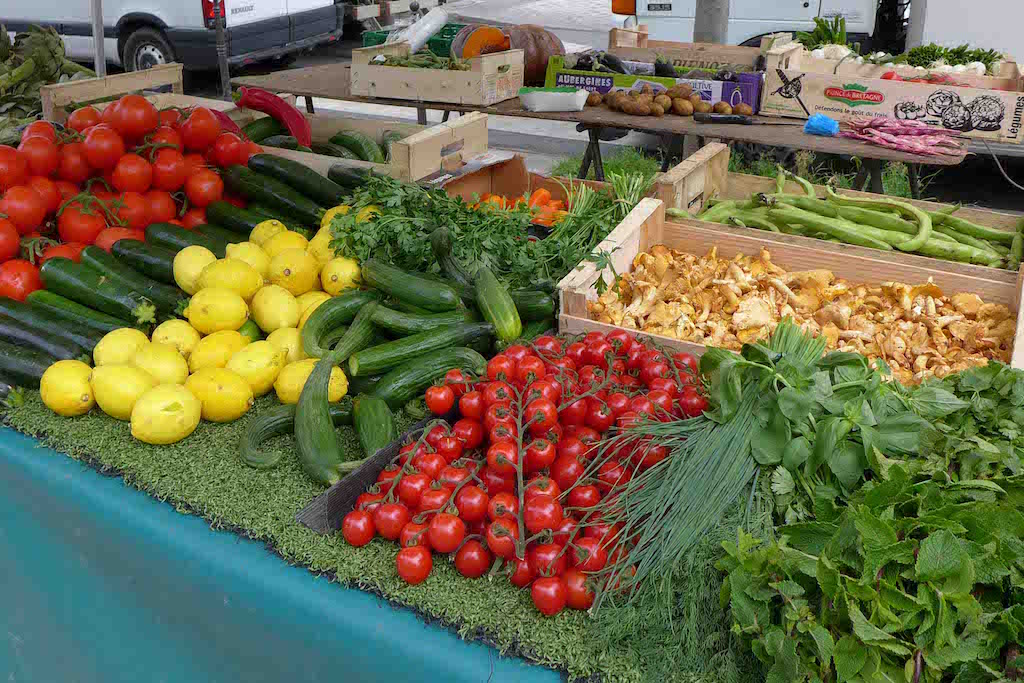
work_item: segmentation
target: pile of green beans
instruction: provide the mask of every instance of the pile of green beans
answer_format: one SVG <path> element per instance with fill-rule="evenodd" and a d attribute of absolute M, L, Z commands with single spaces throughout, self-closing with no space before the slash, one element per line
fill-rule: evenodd
<path fill-rule="evenodd" d="M 867 199 L 840 195 L 830 187 L 825 198 L 818 198 L 812 185 L 804 179 L 780 169 L 774 194 L 757 193 L 747 200 L 718 200 L 710 202 L 698 218 L 705 221 L 759 229 L 778 233 L 805 236 L 890 251 L 897 250 L 951 261 L 1017 270 L 1024 256 L 1024 219 L 1014 233 L 976 224 L 953 215 L 955 208 L 938 211 L 925 211 L 909 203 L 885 197 Z M 804 189 L 804 194 L 787 194 L 783 190 L 787 176 L 797 182 Z"/>

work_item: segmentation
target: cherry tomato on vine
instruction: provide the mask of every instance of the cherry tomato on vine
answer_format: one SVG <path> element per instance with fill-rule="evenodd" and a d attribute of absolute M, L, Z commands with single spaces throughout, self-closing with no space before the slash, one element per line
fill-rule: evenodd
<path fill-rule="evenodd" d="M 184 187 L 187 198 L 193 206 L 203 208 L 214 201 L 218 201 L 223 197 L 224 187 L 223 182 L 218 174 L 208 169 L 202 169 L 186 178 Z"/>
<path fill-rule="evenodd" d="M 94 107 L 90 105 L 75 110 L 69 116 L 67 123 L 68 127 L 80 133 L 84 132 L 89 128 L 98 124 L 101 122 L 100 112 Z"/>
<path fill-rule="evenodd" d="M 518 527 L 516 523 L 507 519 L 502 518 L 493 521 L 488 525 L 485 537 L 487 545 L 491 552 L 500 557 L 507 559 L 515 556 L 516 542 L 518 538 Z"/>
<path fill-rule="evenodd" d="M 209 154 L 212 161 L 218 166 L 222 168 L 226 168 L 232 165 L 243 163 L 242 159 L 245 149 L 245 144 L 236 134 L 229 132 L 222 132 L 215 139 L 210 149 Z"/>
<path fill-rule="evenodd" d="M 487 516 L 491 521 L 495 521 L 499 519 L 505 519 L 514 521 L 519 509 L 519 502 L 518 497 L 508 492 L 499 492 L 490 497 L 487 508 Z"/>
<path fill-rule="evenodd" d="M 174 192 L 180 189 L 184 185 L 188 172 L 184 158 L 179 151 L 167 148 L 157 150 L 153 158 L 152 169 L 152 187 L 157 190 L 162 190 L 168 192 Z"/>
<path fill-rule="evenodd" d="M 33 188 L 27 185 L 18 185 L 7 190 L 0 199 L 0 214 L 6 215 L 7 219 L 13 224 L 20 234 L 25 234 L 37 229 L 44 222 L 47 212 L 46 202 Z"/>
<path fill-rule="evenodd" d="M 63 145 L 59 151 L 58 166 L 56 170 L 56 175 L 60 180 L 69 182 L 77 185 L 85 181 L 90 175 L 92 170 L 85 155 L 85 148 L 83 143 L 76 142 Z M 0 190 L 3 190 L 3 175 L 2 168 L 0 168 Z"/>
<path fill-rule="evenodd" d="M 364 546 L 370 542 L 374 537 L 375 531 L 371 514 L 363 510 L 354 510 L 345 515 L 342 524 L 342 534 L 347 543 L 353 546 L 358 547 Z"/>
<path fill-rule="evenodd" d="M 529 402 L 534 400 L 543 398 L 556 403 L 560 400 L 561 394 L 561 385 L 557 382 L 547 377 L 533 381 L 528 387 L 524 395 L 524 400 Z"/>
<path fill-rule="evenodd" d="M 427 389 L 425 393 L 425 400 L 427 408 L 435 415 L 442 415 L 446 414 L 454 407 L 455 397 L 453 390 L 448 386 L 443 385 L 441 386 L 432 386 Z"/>
<path fill-rule="evenodd" d="M 482 483 L 481 486 L 486 490 L 489 495 L 493 496 L 501 492 L 505 492 L 510 493 L 515 490 L 515 478 L 500 474 L 489 467 L 484 467 L 478 475 Z"/>
<path fill-rule="evenodd" d="M 140 95 L 130 94 L 119 98 L 117 112 L 113 119 L 112 124 L 117 131 L 125 138 L 131 140 L 138 140 L 158 127 L 160 123 L 159 115 L 154 105 Z"/>
<path fill-rule="evenodd" d="M 607 552 L 596 537 L 584 537 L 574 540 L 575 550 L 571 551 L 570 564 L 581 571 L 588 572 L 595 572 L 604 568 L 608 559 Z"/>
<path fill-rule="evenodd" d="M 625 330 L 621 329 L 616 329 L 606 335 L 607 342 L 611 345 L 618 356 L 627 357 L 634 347 L 635 339 L 633 335 Z"/>
<path fill-rule="evenodd" d="M 447 466 L 447 462 L 441 454 L 436 452 L 424 452 L 413 458 L 413 466 L 419 471 L 429 476 L 432 480 L 437 479 L 440 475 L 442 470 Z"/>
<path fill-rule="evenodd" d="M 188 153 L 183 156 L 186 169 L 186 178 L 201 170 L 210 170 L 203 156 L 197 153 Z"/>
<path fill-rule="evenodd" d="M 686 417 L 696 417 L 702 414 L 707 408 L 707 401 L 691 386 L 687 386 L 678 400 L 681 410 Z"/>
<path fill-rule="evenodd" d="M 565 517 L 554 532 L 553 537 L 553 541 L 558 544 L 565 545 L 575 538 L 577 534 L 577 524 L 575 519 L 571 517 Z"/>
<path fill-rule="evenodd" d="M 453 490 L 450 486 L 441 486 L 438 488 L 431 487 L 422 492 L 420 499 L 419 512 L 424 513 L 430 513 L 431 516 L 435 513 L 443 508 L 448 502 Z"/>
<path fill-rule="evenodd" d="M 154 223 L 167 222 L 174 218 L 177 213 L 177 207 L 173 199 L 168 191 L 154 189 L 147 192 L 144 196 L 149 214 L 150 222 Z"/>
<path fill-rule="evenodd" d="M 603 339 L 592 342 L 584 348 L 583 358 L 586 363 L 592 365 L 602 368 L 608 368 L 610 362 L 609 357 L 614 355 L 615 351 L 614 347 L 607 341 Z"/>
<path fill-rule="evenodd" d="M 419 510 L 420 508 L 422 494 L 430 488 L 431 482 L 431 477 L 425 473 L 419 472 L 414 473 L 405 474 L 399 482 L 397 491 L 399 500 L 411 510 Z"/>
<path fill-rule="evenodd" d="M 566 571 L 568 560 L 568 551 L 563 552 L 563 545 L 552 543 L 536 544 L 528 551 L 527 555 L 531 571 L 536 576 L 560 576 Z"/>
<path fill-rule="evenodd" d="M 43 288 L 38 268 L 27 260 L 21 259 L 12 259 L 0 264 L 0 295 L 20 301 L 25 301 L 26 296 L 32 292 Z"/>
<path fill-rule="evenodd" d="M 503 354 L 499 354 L 490 359 L 487 364 L 487 375 L 490 380 L 500 380 L 509 381 L 514 379 L 516 366 L 514 361 L 509 357 Z"/>
<path fill-rule="evenodd" d="M 51 142 L 55 142 L 57 138 L 57 134 L 53 124 L 47 121 L 38 120 L 28 124 L 22 132 L 21 138 L 22 142 L 31 138 L 36 137 L 45 139 Z"/>
<path fill-rule="evenodd" d="M 454 435 L 447 435 L 440 439 L 437 446 L 437 451 L 449 464 L 461 457 L 463 452 L 463 443 Z"/>
<path fill-rule="evenodd" d="M 4 218 L 0 218 L 0 262 L 5 262 L 17 256 L 20 250 L 20 236 L 14 225 L 8 220 Z M 53 249 L 53 246 L 48 249 Z"/>
<path fill-rule="evenodd" d="M 547 495 L 536 495 L 526 500 L 524 507 L 524 524 L 531 534 L 536 534 L 543 530 L 556 528 L 561 522 L 563 518 L 562 505 L 554 498 Z"/>
<path fill-rule="evenodd" d="M 203 225 L 207 223 L 205 211 L 205 208 L 196 207 L 192 207 L 185 212 L 181 219 L 183 225 L 186 229 L 191 230 L 198 226 Z"/>
<path fill-rule="evenodd" d="M 445 466 L 439 474 L 437 478 L 442 484 L 447 484 L 453 487 L 453 488 L 467 479 L 471 476 L 471 472 L 467 467 L 455 464 L 450 464 Z"/>
<path fill-rule="evenodd" d="M 28 163 L 24 156 L 12 147 L 0 144 L 0 193 L 7 191 L 10 188 L 22 184 L 29 175 Z"/>
<path fill-rule="evenodd" d="M 585 345 L 581 342 L 574 342 L 565 347 L 565 355 L 573 361 L 578 368 L 586 364 L 584 359 Z"/>
<path fill-rule="evenodd" d="M 547 363 L 546 368 L 547 375 L 550 377 L 565 377 L 576 370 L 576 364 L 572 359 L 567 356 L 562 356 L 564 357 L 556 358 Z"/>
<path fill-rule="evenodd" d="M 469 484 L 460 489 L 456 495 L 455 502 L 460 517 L 467 522 L 475 522 L 486 518 L 487 514 L 489 499 L 488 495 L 484 490 L 474 484 Z"/>
<path fill-rule="evenodd" d="M 93 244 L 98 247 L 109 253 L 114 243 L 123 239 L 134 240 L 141 242 L 145 242 L 145 234 L 143 230 L 137 229 L 117 227 L 103 229 L 96 237 Z"/>
<path fill-rule="evenodd" d="M 427 534 L 432 548 L 439 553 L 447 554 L 455 551 L 465 538 L 466 532 L 465 522 L 457 516 L 449 513 L 440 512 L 430 521 Z"/>
<path fill-rule="evenodd" d="M 568 490 L 581 478 L 585 470 L 585 467 L 579 458 L 564 455 L 560 455 L 555 461 L 550 468 L 550 473 L 561 490 Z"/>
<path fill-rule="evenodd" d="M 410 521 L 411 517 L 409 509 L 401 503 L 384 503 L 374 510 L 373 517 L 374 525 L 378 533 L 383 537 L 389 540 L 397 540 L 403 527 Z"/>
<path fill-rule="evenodd" d="M 526 472 L 531 473 L 550 467 L 557 457 L 557 453 L 555 445 L 550 441 L 544 438 L 535 438 L 526 446 L 524 467 Z"/>
<path fill-rule="evenodd" d="M 582 508 L 590 508 L 596 505 L 600 502 L 601 496 L 599 489 L 593 485 L 584 485 L 575 487 L 569 492 L 567 502 L 571 507 Z"/>
<path fill-rule="evenodd" d="M 55 182 L 46 177 L 38 176 L 33 176 L 27 180 L 26 185 L 36 191 L 42 200 L 46 210 L 46 215 L 52 215 L 59 207 L 61 200 L 60 192 Z"/>
<path fill-rule="evenodd" d="M 485 408 L 484 395 L 479 391 L 474 390 L 464 393 L 459 399 L 459 409 L 460 413 L 463 417 L 479 421 L 482 420 Z"/>
<path fill-rule="evenodd" d="M 421 583 L 428 577 L 432 569 L 431 551 L 422 546 L 414 546 L 401 549 L 396 556 L 396 570 L 400 577 L 408 583 L 414 585 Z"/>
<path fill-rule="evenodd" d="M 548 496 L 556 500 L 560 497 L 561 492 L 556 482 L 548 476 L 536 475 L 527 482 L 524 494 L 525 501 L 528 501 L 537 496 Z"/>
<path fill-rule="evenodd" d="M 549 335 L 542 335 L 534 340 L 532 344 L 533 348 L 543 356 L 556 356 L 562 353 L 562 345 L 560 340 L 556 337 Z"/>
<path fill-rule="evenodd" d="M 90 129 L 86 135 L 83 145 L 86 160 L 91 168 L 102 171 L 106 171 L 114 168 L 118 161 L 125 153 L 125 144 L 120 135 L 112 128 L 99 125 Z"/>
<path fill-rule="evenodd" d="M 180 130 L 186 149 L 193 151 L 204 151 L 211 146 L 221 132 L 220 122 L 210 110 L 204 107 L 196 107 L 181 125 Z"/>
<path fill-rule="evenodd" d="M 355 505 L 355 509 L 365 511 L 372 515 L 375 510 L 382 504 L 384 496 L 382 493 L 372 493 L 367 491 L 357 497 Z"/>
<path fill-rule="evenodd" d="M 181 135 L 177 130 L 169 126 L 159 126 L 148 138 L 151 143 L 155 144 L 172 145 L 175 149 L 167 148 L 158 148 L 157 153 L 163 149 L 180 153 L 182 152 L 183 146 Z"/>
<path fill-rule="evenodd" d="M 501 402 L 490 404 L 484 413 L 483 421 L 483 425 L 486 430 L 490 431 L 498 424 L 514 424 L 515 417 L 509 403 Z"/>
<path fill-rule="evenodd" d="M 595 597 L 595 592 L 587 585 L 587 576 L 577 568 L 573 567 L 566 570 L 562 577 L 566 585 L 567 606 L 576 610 L 587 610 L 593 605 Z"/>
<path fill-rule="evenodd" d="M 453 425 L 453 435 L 463 443 L 463 450 L 467 450 L 477 448 L 482 444 L 484 436 L 484 431 L 483 426 L 479 421 L 467 418 L 462 418 Z"/>
<path fill-rule="evenodd" d="M 166 126 L 174 128 L 178 127 L 181 121 L 181 112 L 175 108 L 169 108 L 158 111 L 158 119 L 160 126 Z"/>
<path fill-rule="evenodd" d="M 36 136 L 23 139 L 17 150 L 25 160 L 27 165 L 29 174 L 38 176 L 49 177 L 56 171 L 59 161 L 59 150 L 57 144 L 47 137 Z"/>
<path fill-rule="evenodd" d="M 534 574 L 530 566 L 527 558 L 516 558 L 509 563 L 514 568 L 509 577 L 510 582 L 515 586 L 519 588 L 524 588 L 530 584 L 534 578 Z"/>
<path fill-rule="evenodd" d="M 539 435 L 544 433 L 558 422 L 558 414 L 557 407 L 553 401 L 544 398 L 540 398 L 532 401 L 527 405 L 524 414 L 524 421 L 529 427 L 530 432 L 535 435 Z"/>
<path fill-rule="evenodd" d="M 102 230 L 106 229 L 106 221 L 98 207 L 91 207 L 85 208 L 77 201 L 66 205 L 57 219 L 58 233 L 62 242 L 79 242 L 91 245 Z"/>
<path fill-rule="evenodd" d="M 118 196 L 112 208 L 116 207 L 115 212 L 118 218 L 124 223 L 124 227 L 138 230 L 142 230 L 151 222 L 148 203 L 142 194 L 134 191 L 127 191 Z"/>
<path fill-rule="evenodd" d="M 515 372 L 517 381 L 521 384 L 525 385 L 537 379 L 545 377 L 546 373 L 546 368 L 544 362 L 539 358 L 530 354 L 519 361 Z"/>
<path fill-rule="evenodd" d="M 494 442 L 488 449 L 487 454 L 488 467 L 499 475 L 509 476 L 515 473 L 519 457 L 518 449 L 516 444 L 510 440 Z"/>
<path fill-rule="evenodd" d="M 581 425 L 585 424 L 588 409 L 587 398 L 575 400 L 564 407 L 559 411 L 559 420 L 563 426 L 576 425 Z"/>
<path fill-rule="evenodd" d="M 600 465 L 597 472 L 598 488 L 606 493 L 615 487 L 627 483 L 631 477 L 630 472 L 620 463 L 613 460 L 609 460 Z"/>
<path fill-rule="evenodd" d="M 486 406 L 490 406 L 499 403 L 509 404 L 514 397 L 514 393 L 511 387 L 506 382 L 500 381 L 491 381 L 485 388 L 483 392 L 483 398 Z"/>
<path fill-rule="evenodd" d="M 462 397 L 469 389 L 469 385 L 467 384 L 468 378 L 463 371 L 457 368 L 454 368 L 447 371 L 444 378 L 444 384 L 451 388 L 456 399 Z"/>
<path fill-rule="evenodd" d="M 552 616 L 558 614 L 566 606 L 567 598 L 566 586 L 560 577 L 543 577 L 535 580 L 531 587 L 531 597 L 534 604 L 540 612 L 546 616 Z"/>
<path fill-rule="evenodd" d="M 492 560 L 490 552 L 477 539 L 471 539 L 464 544 L 455 555 L 455 568 L 462 575 L 468 578 L 477 578 L 484 575 L 489 570 Z"/>
<path fill-rule="evenodd" d="M 422 546 L 431 549 L 429 538 L 427 533 L 428 525 L 426 524 L 409 521 L 402 529 L 399 535 L 398 542 L 401 548 L 407 547 Z"/>
<path fill-rule="evenodd" d="M 648 387 L 650 392 L 660 391 L 668 394 L 670 398 L 675 398 L 678 393 L 678 387 L 674 379 L 670 377 L 664 378 L 656 377 L 649 382 Z"/>
<path fill-rule="evenodd" d="M 595 395 L 587 399 L 587 406 L 586 425 L 602 434 L 609 429 L 614 422 L 615 418 L 615 414 L 609 406 L 603 401 L 599 400 Z"/>

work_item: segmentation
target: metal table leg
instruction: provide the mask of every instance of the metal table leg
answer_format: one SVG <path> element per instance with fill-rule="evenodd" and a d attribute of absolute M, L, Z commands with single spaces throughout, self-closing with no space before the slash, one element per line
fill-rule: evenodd
<path fill-rule="evenodd" d="M 588 144 L 583 156 L 580 170 L 577 177 L 581 179 L 586 179 L 591 163 L 591 146 Z"/>
<path fill-rule="evenodd" d="M 427 125 L 427 113 L 425 107 L 417 107 L 417 121 L 419 125 Z"/>
<path fill-rule="evenodd" d="M 863 190 L 868 178 L 868 170 L 866 162 L 862 162 L 856 174 L 853 184 L 853 189 L 859 191 Z"/>
<path fill-rule="evenodd" d="M 908 164 L 908 177 L 911 195 L 915 199 L 921 199 L 920 172 L 920 167 L 916 164 Z"/>
<path fill-rule="evenodd" d="M 312 97 L 307 95 L 308 96 L 304 96 L 305 103 L 307 112 L 310 113 L 314 113 L 314 108 L 313 101 Z"/>
<path fill-rule="evenodd" d="M 448 121 L 451 113 L 453 113 L 449 110 L 447 110 L 443 112 L 442 123 L 444 123 Z"/>
<path fill-rule="evenodd" d="M 870 178 L 869 181 L 869 188 L 871 192 L 878 194 L 884 194 L 884 189 L 882 181 L 882 171 L 883 173 L 882 163 L 879 159 L 865 161 L 869 167 Z"/>
<path fill-rule="evenodd" d="M 605 178 L 599 143 L 601 127 L 588 128 L 590 142 L 588 148 L 594 165 L 595 179 L 603 182 Z"/>

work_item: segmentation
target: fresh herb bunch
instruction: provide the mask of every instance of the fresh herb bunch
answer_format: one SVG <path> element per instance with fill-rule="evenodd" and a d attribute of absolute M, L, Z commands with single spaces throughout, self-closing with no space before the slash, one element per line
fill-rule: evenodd
<path fill-rule="evenodd" d="M 842 513 L 830 519 L 782 527 L 779 541 L 761 541 L 739 530 L 737 542 L 723 544 L 728 555 L 717 565 L 728 574 L 721 602 L 731 607 L 734 632 L 750 640 L 754 653 L 768 668 L 768 681 L 901 681 L 921 683 L 1016 680 L 1024 660 L 1018 656 L 1024 629 L 1022 568 L 1024 564 L 1024 516 L 1018 510 L 1024 486 L 1020 478 L 957 481 L 938 475 L 917 482 L 899 463 L 852 495 Z"/>
<path fill-rule="evenodd" d="M 978 48 L 971 48 L 966 44 L 953 48 L 946 48 L 933 43 L 912 48 L 906 53 L 906 63 L 913 66 L 928 67 L 939 60 L 951 66 L 964 65 L 974 62 L 980 62 L 985 64 L 987 71 L 991 72 L 994 63 L 1003 59 L 1003 54 L 995 50 L 985 50 Z"/>
<path fill-rule="evenodd" d="M 847 37 L 845 16 L 834 16 L 831 21 L 818 17 L 814 17 L 815 27 L 811 32 L 799 31 L 796 35 L 797 41 L 804 45 L 809 51 L 827 45 L 840 45 L 847 46 Z"/>

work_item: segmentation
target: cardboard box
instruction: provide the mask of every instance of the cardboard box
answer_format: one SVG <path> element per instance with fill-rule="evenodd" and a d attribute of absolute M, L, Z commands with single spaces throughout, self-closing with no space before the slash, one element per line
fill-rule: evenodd
<path fill-rule="evenodd" d="M 649 39 L 646 25 L 640 25 L 635 29 L 614 28 L 609 31 L 608 51 L 624 60 L 653 63 L 659 56 L 676 66 L 714 70 L 758 70 L 758 59 L 761 54 L 761 48 L 703 43 L 689 43 L 654 40 Z M 779 41 L 790 42 L 791 34 L 780 34 Z"/>
<path fill-rule="evenodd" d="M 545 188 L 551 193 L 552 199 L 567 200 L 567 191 L 571 184 L 583 183 L 595 190 L 610 190 L 610 184 L 603 182 L 565 178 L 555 178 L 529 172 L 523 157 L 513 152 L 492 151 L 485 155 L 478 156 L 463 168 L 426 182 L 444 188 L 449 195 L 462 197 L 465 202 L 472 202 L 485 193 L 498 194 L 510 198 L 529 195 L 537 189 Z"/>

